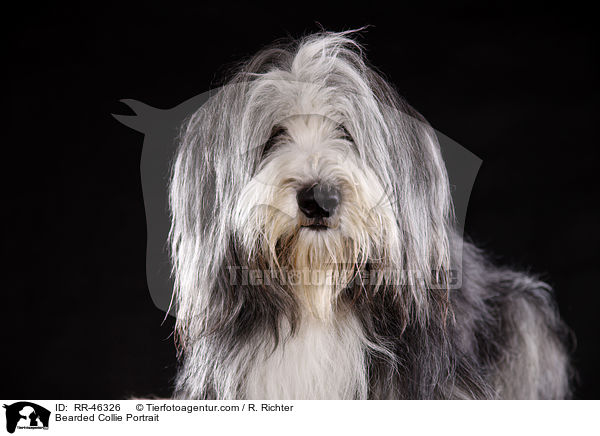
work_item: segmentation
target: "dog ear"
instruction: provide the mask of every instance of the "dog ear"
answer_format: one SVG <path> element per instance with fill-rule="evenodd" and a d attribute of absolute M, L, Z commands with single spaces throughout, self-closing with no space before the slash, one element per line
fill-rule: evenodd
<path fill-rule="evenodd" d="M 417 314 L 424 315 L 427 311 L 427 305 L 432 293 L 428 292 L 427 288 L 445 289 L 446 275 L 450 268 L 450 224 L 452 217 L 452 208 L 449 181 L 438 141 L 434 131 L 424 118 L 415 110 L 381 77 L 373 71 L 369 71 L 366 78 L 375 98 L 367 95 L 363 98 L 364 104 L 373 108 L 370 113 L 364 114 L 354 111 L 358 119 L 366 118 L 363 129 L 353 129 L 363 138 L 357 138 L 358 143 L 369 144 L 373 149 L 371 153 L 363 153 L 370 167 L 378 169 L 385 192 L 394 209 L 400 237 L 396 247 L 398 252 L 396 269 L 412 278 L 405 294 L 412 295 Z"/>

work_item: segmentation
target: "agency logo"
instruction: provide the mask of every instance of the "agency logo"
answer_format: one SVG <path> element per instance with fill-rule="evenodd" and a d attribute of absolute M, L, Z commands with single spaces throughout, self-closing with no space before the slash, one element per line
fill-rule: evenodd
<path fill-rule="evenodd" d="M 146 269 L 147 281 L 152 300 L 159 309 L 176 316 L 172 296 L 174 285 L 167 243 L 171 226 L 171 218 L 169 214 L 169 184 L 165 182 L 170 178 L 172 164 L 175 158 L 180 139 L 181 126 L 188 120 L 215 95 L 220 92 L 225 92 L 229 95 L 242 95 L 245 91 L 246 83 L 234 84 L 197 95 L 170 109 L 159 109 L 134 100 L 126 99 L 121 101 L 132 110 L 134 115 L 112 115 L 121 123 L 145 135 L 140 165 L 147 224 Z M 441 132 L 435 130 L 450 182 L 456 232 L 462 237 L 470 194 L 482 161 L 475 155 Z M 237 150 L 236 162 L 246 162 L 255 149 L 265 146 L 258 141 L 245 149 Z M 400 112 L 393 107 L 388 107 L 389 113 L 409 123 L 420 123 L 407 114 Z M 462 238 L 455 239 L 456 265 L 462 264 Z M 213 177 L 216 173 L 211 171 L 203 181 L 206 185 L 206 189 L 216 189 L 217 181 Z M 203 209 L 208 214 L 202 218 L 208 221 L 212 219 L 215 205 L 211 203 L 205 203 Z M 459 288 L 462 283 L 462 274 L 452 278 L 451 289 Z M 272 181 L 261 179 L 260 183 L 269 185 Z M 402 274 L 411 275 L 417 272 L 403 271 Z M 247 170 L 252 171 L 249 165 Z"/>
<path fill-rule="evenodd" d="M 50 414 L 51 412 L 43 407 L 31 402 L 21 401 L 23 402 L 17 402 L 10 405 L 2 405 L 6 410 L 6 428 L 9 433 L 14 433 L 16 429 L 48 429 Z"/>

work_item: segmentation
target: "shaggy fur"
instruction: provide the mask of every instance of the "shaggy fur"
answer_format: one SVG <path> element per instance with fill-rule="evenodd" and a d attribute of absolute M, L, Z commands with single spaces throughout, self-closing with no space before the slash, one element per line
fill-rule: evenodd
<path fill-rule="evenodd" d="M 239 72 L 188 120 L 182 131 L 169 189 L 172 220 L 170 239 L 176 284 L 177 330 L 182 359 L 174 397 L 197 399 L 347 399 L 564 398 L 569 395 L 568 361 L 563 343 L 565 330 L 557 314 L 547 285 L 525 274 L 496 267 L 454 231 L 448 179 L 434 130 L 372 69 L 365 64 L 361 48 L 345 33 L 319 33 L 290 44 L 268 48 L 240 67 Z M 342 200 L 334 215 L 322 219 L 320 229 L 298 209 L 297 192 L 318 183 L 337 187 Z"/>

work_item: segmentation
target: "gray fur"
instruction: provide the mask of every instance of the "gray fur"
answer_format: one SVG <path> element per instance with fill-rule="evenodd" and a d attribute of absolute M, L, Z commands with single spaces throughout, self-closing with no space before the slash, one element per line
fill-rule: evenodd
<path fill-rule="evenodd" d="M 236 399 L 260 396 L 376 399 L 529 398 L 566 398 L 570 396 L 568 359 L 564 344 L 566 330 L 556 311 L 548 286 L 529 275 L 494 266 L 471 244 L 460 239 L 454 230 L 448 179 L 433 129 L 364 61 L 360 47 L 344 33 L 320 33 L 290 44 L 265 49 L 241 67 L 235 77 L 190 118 L 182 130 L 181 143 L 173 168 L 170 192 L 172 223 L 170 238 L 176 284 L 177 328 L 182 361 L 176 383 L 175 398 Z M 289 254 L 305 246 L 294 216 L 283 212 L 285 202 L 279 199 L 259 204 L 246 204 L 260 192 L 249 188 L 258 176 L 274 174 L 286 151 L 297 145 L 291 129 L 282 138 L 277 126 L 298 126 L 298 115 L 308 124 L 330 129 L 326 142 L 334 149 L 350 150 L 358 198 L 372 199 L 376 192 L 383 192 L 381 203 L 359 204 L 348 196 L 346 214 L 361 217 L 324 240 L 336 246 L 329 256 L 337 263 L 349 262 L 350 266 L 336 266 L 341 273 L 351 271 L 354 279 L 332 285 L 332 302 L 322 298 L 324 321 L 308 312 L 296 287 L 277 281 L 248 283 L 243 275 L 247 269 L 272 270 L 274 266 L 296 267 Z M 384 270 L 417 272 L 422 279 L 405 282 L 370 280 L 374 273 Z M 347 350 L 345 374 L 336 374 L 327 352 L 337 340 Z M 293 366 L 296 380 L 281 391 L 264 378 Z M 448 275 L 454 269 L 462 278 L 461 289 L 453 289 Z M 280 179 L 274 176 L 264 192 L 278 192 Z M 303 93 L 311 96 L 311 113 L 306 113 Z M 346 165 L 332 166 L 344 181 Z M 373 172 L 378 178 L 375 189 L 369 178 Z M 278 141 L 282 143 L 274 152 L 269 147 Z M 292 352 L 304 355 L 305 365 Z"/>

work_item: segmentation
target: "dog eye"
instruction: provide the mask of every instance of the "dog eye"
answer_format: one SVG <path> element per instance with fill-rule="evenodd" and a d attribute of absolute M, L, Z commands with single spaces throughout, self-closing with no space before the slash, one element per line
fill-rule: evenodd
<path fill-rule="evenodd" d="M 269 138 L 265 143 L 263 147 L 262 154 L 263 157 L 269 152 L 286 133 L 286 131 L 283 127 L 279 126 L 274 126 L 272 130 L 271 134 Z"/>
<path fill-rule="evenodd" d="M 354 139 L 353 138 L 348 131 L 344 125 L 340 125 L 339 128 L 342 133 L 342 139 L 346 140 L 352 143 L 354 143 Z"/>

